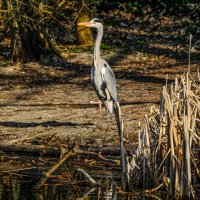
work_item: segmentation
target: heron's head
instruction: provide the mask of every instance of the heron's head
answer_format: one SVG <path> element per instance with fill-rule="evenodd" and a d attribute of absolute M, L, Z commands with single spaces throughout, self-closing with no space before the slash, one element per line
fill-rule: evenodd
<path fill-rule="evenodd" d="M 101 28 L 103 26 L 101 20 L 97 19 L 99 18 L 96 18 L 92 19 L 92 20 L 88 22 L 83 22 L 77 24 L 83 26 L 98 28 Z"/>

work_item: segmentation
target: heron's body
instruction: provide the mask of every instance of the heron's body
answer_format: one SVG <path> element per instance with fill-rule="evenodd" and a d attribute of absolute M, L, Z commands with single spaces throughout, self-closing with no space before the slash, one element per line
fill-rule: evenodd
<path fill-rule="evenodd" d="M 95 90 L 99 98 L 104 104 L 105 105 L 108 112 L 112 114 L 113 112 L 114 114 L 114 103 L 117 102 L 117 95 L 116 82 L 114 74 L 111 68 L 107 62 L 103 59 L 101 58 L 100 53 L 100 46 L 103 35 L 103 27 L 102 23 L 100 23 L 98 19 L 94 19 L 89 22 L 81 23 L 83 25 L 91 27 L 97 28 L 97 35 L 94 47 L 94 50 L 93 65 L 91 69 L 91 80 Z"/>
<path fill-rule="evenodd" d="M 116 83 L 114 74 L 111 68 L 106 61 L 102 59 L 103 66 L 100 65 L 94 66 L 91 68 L 91 78 L 93 86 L 100 100 L 104 103 L 106 107 L 108 112 L 112 114 L 114 110 L 113 105 L 114 107 L 114 102 L 117 102 L 117 98 Z"/>

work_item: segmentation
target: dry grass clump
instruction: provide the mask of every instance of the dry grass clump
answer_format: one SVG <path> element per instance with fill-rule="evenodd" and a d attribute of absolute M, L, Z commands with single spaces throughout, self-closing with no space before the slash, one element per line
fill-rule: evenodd
<path fill-rule="evenodd" d="M 192 198 L 196 197 L 195 186 L 200 176 L 200 168 L 199 170 L 200 162 L 199 160 L 200 152 L 200 88 L 199 83 L 196 83 L 189 72 L 182 76 L 177 76 L 174 83 L 169 86 L 164 86 L 161 92 L 160 110 L 153 107 L 151 107 L 150 113 L 145 116 L 145 120 L 144 127 L 139 130 L 138 139 L 139 137 L 138 146 L 136 152 L 135 163 L 141 168 L 140 173 L 136 172 L 134 169 L 132 175 L 135 176 L 138 183 L 142 183 L 145 188 L 155 187 L 162 183 L 169 192 L 170 197 L 185 196 Z"/>

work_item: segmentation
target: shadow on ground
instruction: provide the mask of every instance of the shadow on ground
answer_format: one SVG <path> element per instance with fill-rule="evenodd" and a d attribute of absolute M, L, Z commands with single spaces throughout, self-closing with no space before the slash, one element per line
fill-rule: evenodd
<path fill-rule="evenodd" d="M 83 126 L 90 126 L 95 124 L 91 123 L 85 123 L 79 124 L 81 123 L 67 122 L 50 121 L 44 122 L 17 122 L 12 121 L 8 122 L 0 122 L 0 126 L 11 127 L 20 128 L 35 127 L 40 126 L 47 127 L 51 127 L 68 126 L 72 127 Z"/>

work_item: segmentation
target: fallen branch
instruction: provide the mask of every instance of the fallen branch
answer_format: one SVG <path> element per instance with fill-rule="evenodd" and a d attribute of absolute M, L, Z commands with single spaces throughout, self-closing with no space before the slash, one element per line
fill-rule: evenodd
<path fill-rule="evenodd" d="M 59 161 L 59 162 L 54 165 L 45 173 L 44 172 L 44 176 L 41 179 L 33 188 L 33 190 L 37 190 L 41 188 L 44 184 L 46 181 L 56 169 L 68 159 L 72 157 L 77 155 L 77 154 L 71 151 L 67 152 Z"/>
<path fill-rule="evenodd" d="M 161 184 L 154 188 L 141 191 L 142 192 L 128 192 L 122 191 L 119 187 L 118 190 L 119 188 L 119 193 L 126 195 L 136 196 L 147 195 L 148 195 L 160 189 L 164 184 L 165 183 L 161 183 Z"/>
<path fill-rule="evenodd" d="M 120 154 L 120 148 L 119 144 L 115 145 L 111 144 L 109 145 L 105 145 L 101 147 L 95 147 L 88 145 L 89 146 L 81 145 L 80 147 L 81 149 L 89 151 L 96 152 L 96 153 L 101 152 L 102 155 L 106 155 L 119 156 Z M 137 143 L 130 143 L 132 144 L 127 144 L 126 146 L 127 154 L 129 155 L 131 154 L 131 150 L 135 147 L 136 148 Z"/>
<path fill-rule="evenodd" d="M 80 155 L 89 155 L 96 156 L 102 160 L 104 161 L 111 162 L 112 162 L 118 165 L 120 162 L 119 160 L 115 160 L 106 158 L 104 157 L 99 153 L 84 151 L 80 150 L 76 150 L 75 152 Z"/>
<path fill-rule="evenodd" d="M 31 145 L 26 143 L 25 145 L 17 144 L 11 144 L 7 142 L 8 143 L 2 142 L 4 143 L 0 143 L 0 150 L 7 152 L 11 152 L 25 154 L 30 154 L 48 156 L 60 156 L 61 152 L 61 150 L 57 148 L 53 147 L 50 147 L 42 145 Z"/>
<path fill-rule="evenodd" d="M 25 168 L 12 169 L 8 169 L 6 170 L 0 169 L 1 173 L 10 173 L 17 172 L 15 173 L 26 170 L 30 170 L 37 169 L 37 167 L 23 167 Z"/>
<path fill-rule="evenodd" d="M 61 154 L 62 153 L 60 148 L 52 146 L 38 145 L 32 145 L 28 143 L 20 144 L 15 144 L 8 142 L 2 142 L 4 143 L 0 143 L 0 150 L 6 152 L 12 152 L 20 154 L 27 154 L 47 156 L 59 157 Z M 78 150 L 80 154 L 85 154 L 89 155 L 89 154 L 97 156 L 101 159 L 107 161 L 114 161 L 111 159 L 103 158 L 102 154 L 103 155 L 107 155 L 118 156 L 120 155 L 120 147 L 117 145 L 110 145 L 101 147 L 97 147 L 85 146 L 81 145 L 83 146 L 80 146 L 80 150 Z M 131 147 L 129 146 L 127 146 L 127 153 L 130 153 L 131 149 Z M 118 160 L 117 160 L 113 162 L 116 162 L 118 165 Z"/>

